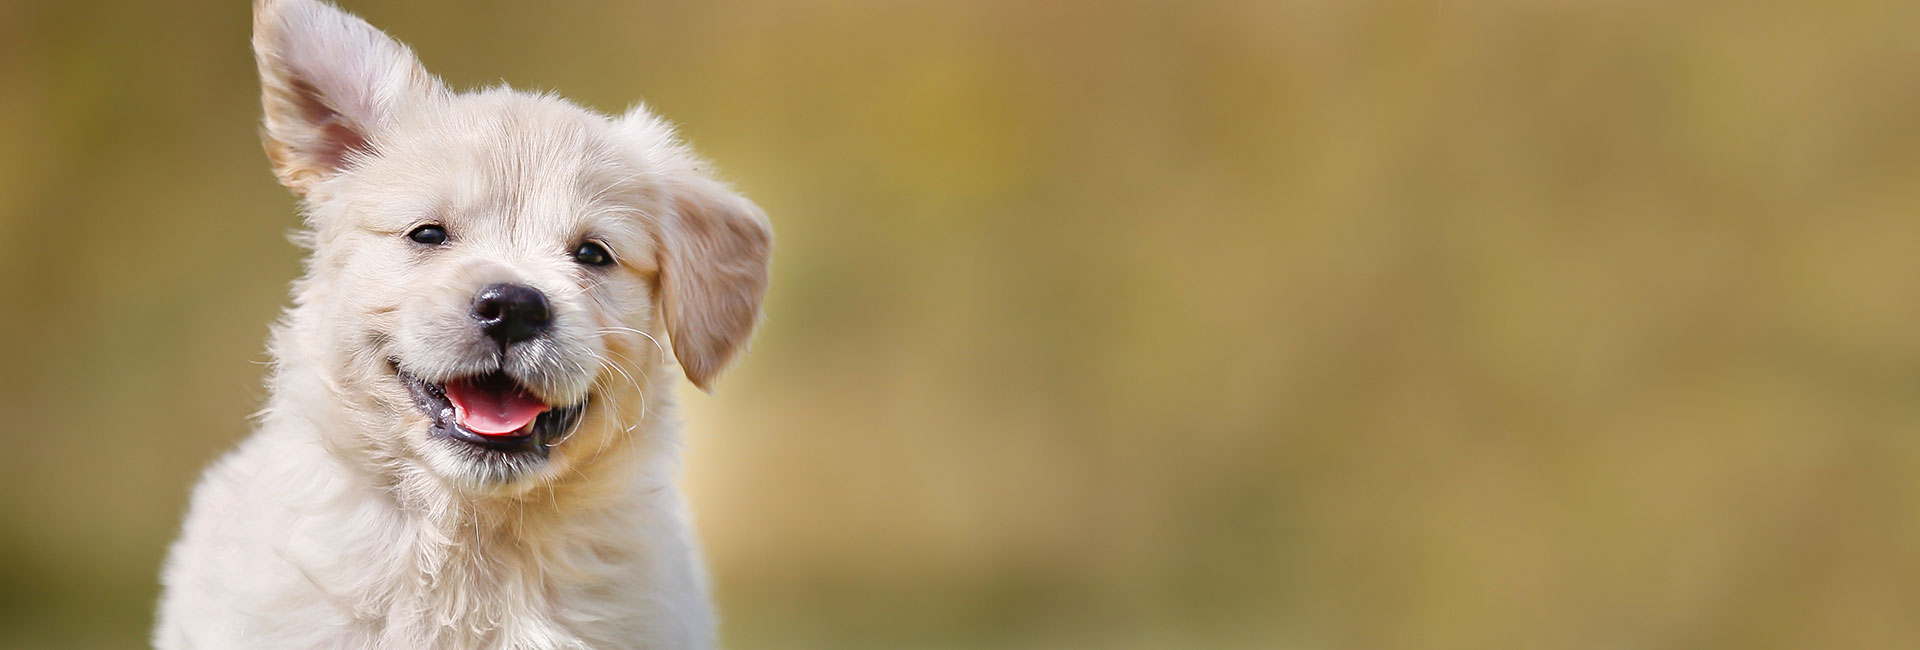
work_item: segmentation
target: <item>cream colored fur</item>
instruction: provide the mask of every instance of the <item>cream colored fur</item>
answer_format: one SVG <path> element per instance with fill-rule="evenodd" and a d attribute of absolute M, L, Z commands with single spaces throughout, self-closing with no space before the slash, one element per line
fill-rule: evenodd
<path fill-rule="evenodd" d="M 706 388 L 751 335 L 765 287 L 771 236 L 760 210 L 709 176 L 667 125 L 641 108 L 611 119 L 554 98 L 500 88 L 459 95 L 424 70 L 406 48 L 358 19 L 316 0 L 263 0 L 255 6 L 255 45 L 263 86 L 266 146 L 280 180 L 302 198 L 310 257 L 287 313 L 272 333 L 270 395 L 253 436 L 206 472 L 167 564 L 154 642 L 159 649 L 380 648 L 392 649 L 707 648 L 714 644 L 714 614 L 676 478 L 678 435 L 672 392 L 675 360 L 694 383 Z M 580 426 L 536 462 L 486 462 L 432 435 L 395 368 L 435 381 L 502 368 L 550 403 L 587 403 Z M 473 293 L 494 281 L 535 286 L 551 299 L 555 322 L 549 336 L 501 349 L 484 341 L 468 317 Z M 618 264 L 590 269 L 568 256 L 583 238 L 606 243 Z M 450 242 L 427 251 L 406 234 L 424 222 L 445 226 Z"/>

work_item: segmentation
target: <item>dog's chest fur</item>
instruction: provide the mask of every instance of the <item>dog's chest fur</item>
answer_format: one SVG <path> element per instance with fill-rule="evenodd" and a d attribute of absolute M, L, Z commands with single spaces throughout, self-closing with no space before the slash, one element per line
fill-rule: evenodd
<path fill-rule="evenodd" d="M 163 648 L 231 648 L 258 647 L 435 649 L 690 648 L 710 647 L 712 619 L 679 496 L 667 481 L 651 483 L 645 471 L 624 482 L 537 492 L 524 501 L 477 506 L 410 492 L 405 486 L 375 487 L 337 464 L 310 462 L 323 451 L 295 431 L 264 430 L 210 471 L 196 494 L 193 510 L 222 516 L 191 518 L 178 546 L 197 550 L 177 555 L 168 575 L 171 592 L 161 616 L 178 621 L 218 620 L 221 624 L 162 629 L 156 641 Z"/>

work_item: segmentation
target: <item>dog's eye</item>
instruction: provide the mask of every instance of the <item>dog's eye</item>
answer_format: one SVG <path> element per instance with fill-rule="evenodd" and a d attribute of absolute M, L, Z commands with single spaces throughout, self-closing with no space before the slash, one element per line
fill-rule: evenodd
<path fill-rule="evenodd" d="M 604 266 L 613 263 L 613 258 L 606 248 L 598 243 L 589 241 L 581 244 L 574 252 L 573 257 L 579 263 L 591 266 Z"/>
<path fill-rule="evenodd" d="M 443 226 L 428 224 L 417 227 L 408 234 L 408 238 L 417 243 L 429 245 L 439 245 L 445 243 L 449 237 Z"/>

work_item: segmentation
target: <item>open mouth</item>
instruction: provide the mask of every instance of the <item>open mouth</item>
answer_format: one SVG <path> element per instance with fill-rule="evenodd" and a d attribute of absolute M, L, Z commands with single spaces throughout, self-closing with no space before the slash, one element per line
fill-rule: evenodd
<path fill-rule="evenodd" d="M 397 363 L 391 363 L 395 373 L 408 388 L 417 406 L 431 421 L 434 435 L 489 451 L 546 456 L 548 448 L 564 440 L 579 423 L 587 401 L 561 407 L 547 404 L 505 373 L 498 371 L 451 380 L 443 384 L 430 383 L 400 369 Z"/>

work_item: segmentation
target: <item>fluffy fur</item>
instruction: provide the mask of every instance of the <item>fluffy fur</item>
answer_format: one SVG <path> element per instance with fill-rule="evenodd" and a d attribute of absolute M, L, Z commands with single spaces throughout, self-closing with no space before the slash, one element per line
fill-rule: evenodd
<path fill-rule="evenodd" d="M 641 107 L 611 119 L 556 98 L 495 89 L 463 94 L 450 91 L 397 42 L 357 18 L 316 0 L 262 0 L 255 5 L 254 43 L 263 87 L 265 145 L 278 178 L 302 199 L 310 257 L 288 311 L 272 332 L 270 394 L 254 435 L 206 472 L 166 567 L 154 644 L 163 650 L 249 648 L 533 649 L 709 648 L 715 633 L 703 573 L 675 479 L 678 441 L 671 392 L 674 360 L 692 382 L 706 389 L 751 335 L 765 287 L 771 234 L 759 209 L 711 177 L 667 125 Z M 578 426 L 538 456 L 495 457 L 430 434 L 431 422 L 401 379 L 401 371 L 436 383 L 479 372 L 505 372 L 548 404 L 585 404 Z M 495 281 L 520 283 L 542 290 L 552 303 L 553 329 L 539 338 L 504 347 L 479 334 L 471 317 L 474 293 Z M 582 265 L 570 255 L 584 240 L 605 244 L 617 262 L 607 268 Z M 423 223 L 444 226 L 447 244 L 428 248 L 406 236 Z"/>

